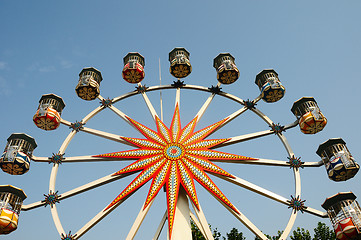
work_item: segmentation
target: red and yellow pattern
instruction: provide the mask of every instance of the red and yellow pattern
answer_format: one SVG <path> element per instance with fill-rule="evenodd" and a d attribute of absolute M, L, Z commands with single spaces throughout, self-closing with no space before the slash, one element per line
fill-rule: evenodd
<path fill-rule="evenodd" d="M 13 231 L 17 229 L 18 221 L 18 215 L 14 212 L 8 209 L 2 208 L 0 210 L 0 234 L 8 234 Z"/>
<path fill-rule="evenodd" d="M 175 212 L 179 192 L 180 184 L 185 189 L 187 194 L 196 207 L 199 208 L 198 200 L 194 183 L 195 180 L 222 202 L 235 211 L 239 212 L 208 176 L 207 172 L 229 177 L 235 177 L 212 163 L 212 160 L 218 159 L 235 160 L 255 160 L 255 159 L 238 155 L 221 152 L 210 149 L 216 146 L 229 140 L 230 139 L 217 139 L 203 140 L 228 119 L 222 120 L 194 133 L 197 117 L 195 118 L 182 129 L 180 120 L 179 108 L 177 104 L 170 128 L 167 128 L 163 122 L 156 116 L 157 132 L 152 130 L 130 118 L 127 119 L 147 138 L 145 139 L 123 137 L 123 139 L 138 147 L 138 149 L 98 155 L 97 157 L 103 157 L 129 159 L 134 159 L 138 160 L 114 174 L 118 175 L 131 172 L 140 172 L 138 176 L 120 193 L 106 209 L 111 207 L 152 179 L 152 182 L 145 202 L 144 209 L 153 200 L 163 186 L 166 186 L 169 236 L 172 232 Z"/>
<path fill-rule="evenodd" d="M 123 79 L 126 81 L 130 83 L 138 83 L 142 81 L 144 79 L 145 75 L 144 69 L 142 65 L 139 63 L 132 63 L 134 64 L 127 63 L 124 67 L 122 73 Z"/>
<path fill-rule="evenodd" d="M 326 126 L 327 122 L 327 120 L 321 112 L 318 112 L 316 117 L 313 112 L 308 112 L 302 116 L 299 120 L 299 126 L 301 131 L 306 134 L 314 134 L 322 130 Z"/>
<path fill-rule="evenodd" d="M 40 109 L 38 109 L 36 113 L 33 117 L 33 120 L 36 126 L 42 129 L 47 130 L 53 130 L 59 127 L 60 123 L 60 114 L 54 109 L 50 107 L 48 107 L 44 113 L 41 113 Z"/>

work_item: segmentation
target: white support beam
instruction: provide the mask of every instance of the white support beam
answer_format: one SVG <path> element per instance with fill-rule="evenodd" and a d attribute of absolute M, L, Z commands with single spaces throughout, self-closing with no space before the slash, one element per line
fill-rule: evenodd
<path fill-rule="evenodd" d="M 213 175 L 225 180 L 229 182 L 237 185 L 241 187 L 249 190 L 258 194 L 286 205 L 289 205 L 288 200 L 288 199 L 270 191 L 256 185 L 240 178 L 235 176 L 234 177 L 234 178 L 224 176 L 213 174 Z"/>
<path fill-rule="evenodd" d="M 189 205 L 187 195 L 185 190 L 180 185 L 179 189 L 179 193 L 177 202 L 176 207 L 175 216 L 174 220 L 172 233 L 171 238 L 173 240 L 190 240 L 192 239 L 191 232 L 190 217 L 189 213 L 190 213 Z"/>
<path fill-rule="evenodd" d="M 167 219 L 167 210 L 166 210 L 157 229 L 157 230 L 152 240 L 158 240 L 159 237 L 166 221 Z"/>
<path fill-rule="evenodd" d="M 123 174 L 114 176 L 111 174 L 104 177 L 83 185 L 79 187 L 75 188 L 64 193 L 58 194 L 59 196 L 58 200 L 63 200 L 68 198 L 85 192 L 101 186 L 112 182 L 128 176 L 133 174 L 136 172 L 132 172 L 132 173 Z M 25 211 L 31 210 L 38 207 L 46 205 L 46 203 L 42 201 L 38 201 L 38 202 L 22 206 L 22 210 Z M 55 192 L 55 189 L 52 189 L 52 192 Z"/>
<path fill-rule="evenodd" d="M 105 132 L 103 131 L 98 130 L 85 127 L 82 127 L 79 131 L 85 132 L 90 134 L 104 138 L 110 140 L 124 144 L 129 145 L 134 147 L 134 145 L 122 139 L 122 136 Z M 72 123 L 63 119 L 61 119 L 61 123 L 70 127 Z M 75 132 L 75 130 L 72 131 Z"/>
<path fill-rule="evenodd" d="M 214 93 L 212 93 L 207 99 L 201 108 L 196 115 L 197 119 L 197 123 L 199 122 L 207 108 L 208 108 L 213 99 L 216 94 Z M 217 87 L 220 87 L 221 85 L 221 84 L 219 81 L 217 84 Z"/>
<path fill-rule="evenodd" d="M 145 101 L 148 108 L 151 114 L 153 119 L 155 120 L 158 116 L 155 110 L 148 97 L 147 96 L 145 91 L 142 91 L 141 93 L 144 100 Z M 138 87 L 143 87 L 141 83 L 138 83 Z"/>
<path fill-rule="evenodd" d="M 270 129 L 271 130 L 266 130 L 254 133 L 247 134 L 234 137 L 231 137 L 229 141 L 223 143 L 218 145 L 215 147 L 213 148 L 217 148 L 229 145 L 235 144 L 241 142 L 250 140 L 262 137 L 269 135 L 274 134 L 274 131 Z M 294 122 L 284 127 L 285 130 L 295 127 L 297 124 Z M 271 126 L 273 122 L 272 122 L 268 124 Z"/>
<path fill-rule="evenodd" d="M 196 216 L 191 212 L 190 211 L 190 215 L 191 219 L 199 230 L 204 238 L 207 240 L 209 240 L 209 238 L 207 238 L 207 236 L 203 229 L 203 227 L 199 221 L 198 220 Z"/>
<path fill-rule="evenodd" d="M 201 231 L 203 235 L 206 239 L 207 240 L 214 240 L 213 235 L 210 228 L 200 204 L 199 205 L 199 209 L 194 205 L 192 201 L 190 201 L 192 204 L 194 210 L 197 216 L 200 223 L 200 228 L 197 224 L 198 227 Z"/>
<path fill-rule="evenodd" d="M 128 198 L 133 194 L 136 192 L 132 192 L 131 194 L 121 200 L 111 207 L 107 209 L 105 208 L 102 210 L 93 218 L 87 223 L 77 232 L 73 235 L 76 235 L 74 239 L 76 240 L 83 236 L 83 235 L 93 227 L 110 213 L 114 210 Z"/>
<path fill-rule="evenodd" d="M 154 198 L 148 205 L 145 209 L 144 207 L 144 203 L 143 205 L 139 212 L 137 217 L 132 226 L 126 238 L 126 240 L 133 240 L 143 221 L 149 210 L 154 201 Z"/>

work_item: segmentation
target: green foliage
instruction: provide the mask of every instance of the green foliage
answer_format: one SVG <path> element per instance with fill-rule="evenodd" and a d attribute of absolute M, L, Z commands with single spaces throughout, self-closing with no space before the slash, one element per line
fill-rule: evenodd
<path fill-rule="evenodd" d="M 318 226 L 314 229 L 314 236 L 312 240 L 334 240 L 336 239 L 334 231 L 327 226 L 326 225 L 325 223 L 318 222 Z"/>
<path fill-rule="evenodd" d="M 238 229 L 234 228 L 232 228 L 230 232 L 225 234 L 227 235 L 227 240 L 245 240 L 245 237 L 244 237 L 242 232 L 238 232 Z M 226 240 L 226 238 L 223 237 L 224 240 Z"/>
<path fill-rule="evenodd" d="M 202 234 L 200 230 L 198 228 L 192 220 L 191 222 L 191 228 L 192 236 L 192 240 L 205 240 L 205 238 Z M 215 228 L 212 233 L 214 240 L 221 240 L 221 233 L 217 230 L 219 229 Z M 211 229 L 211 225 L 209 225 L 210 230 Z"/>
<path fill-rule="evenodd" d="M 308 230 L 303 229 L 305 228 L 299 228 L 298 226 L 297 230 L 295 230 L 294 229 L 293 234 L 294 235 L 290 236 L 291 240 L 311 240 L 311 236 Z"/>
<path fill-rule="evenodd" d="M 324 223 L 318 222 L 317 228 L 314 228 L 314 234 L 312 238 L 309 231 L 299 227 L 293 231 L 289 238 L 292 240 L 336 240 L 334 231 Z M 226 237 L 223 237 L 216 227 L 212 232 L 214 240 L 243 240 L 247 239 L 243 235 L 243 233 L 238 231 L 236 228 L 232 228 L 230 232 L 226 233 Z M 192 240 L 205 240 L 201 232 L 191 220 L 192 234 Z M 283 231 L 278 231 L 276 236 L 266 235 L 268 239 L 272 240 L 276 240 L 280 239 L 281 234 L 282 235 Z M 256 235 L 255 240 L 261 240 Z M 211 225 L 209 225 L 209 226 L 211 230 Z"/>
<path fill-rule="evenodd" d="M 278 231 L 276 236 L 271 236 L 267 234 L 266 235 L 267 238 L 271 240 L 278 240 L 282 234 L 284 232 L 282 231 Z M 255 240 L 262 240 L 257 236 L 256 235 Z"/>
<path fill-rule="evenodd" d="M 202 234 L 200 230 L 198 228 L 192 220 L 191 222 L 191 226 L 192 240 L 205 240 L 205 239 Z"/>

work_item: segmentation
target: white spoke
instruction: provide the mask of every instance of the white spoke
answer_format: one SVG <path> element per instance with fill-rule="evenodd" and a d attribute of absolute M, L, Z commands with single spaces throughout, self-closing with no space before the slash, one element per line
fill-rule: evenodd
<path fill-rule="evenodd" d="M 222 201 L 216 197 L 215 198 L 231 213 L 240 221 L 252 232 L 256 235 L 263 240 L 268 240 L 268 239 L 250 220 L 243 214 L 237 209 L 238 212 L 235 211 Z M 234 208 L 236 208 L 235 205 Z"/>
<path fill-rule="evenodd" d="M 267 159 L 257 159 L 257 158 L 254 160 L 231 160 L 215 159 L 210 161 L 215 162 L 221 162 L 232 163 L 243 164 L 258 165 L 262 165 L 277 166 L 281 166 L 290 167 L 290 165 L 288 161 L 284 161 Z"/>
<path fill-rule="evenodd" d="M 158 240 L 159 237 L 166 221 L 167 219 L 167 210 L 166 210 L 159 225 L 157 230 L 152 240 Z"/>
<path fill-rule="evenodd" d="M 197 227 L 203 236 L 206 240 L 209 240 L 209 237 L 208 239 L 203 229 L 203 227 L 199 221 L 198 220 L 196 216 L 191 212 L 190 211 L 190 215 L 191 219 Z"/>
<path fill-rule="evenodd" d="M 58 200 L 63 200 L 73 196 L 77 195 L 95 188 L 109 183 L 128 176 L 133 174 L 136 172 L 131 172 L 133 173 L 129 173 L 120 175 L 113 176 L 113 174 L 108 175 L 102 178 L 96 180 L 89 183 L 73 189 L 61 194 L 59 194 L 59 196 Z M 45 201 L 40 201 L 38 202 L 22 206 L 22 210 L 26 211 L 29 210 L 42 206 L 46 205 Z M 56 192 L 53 189 L 52 192 Z"/>
<path fill-rule="evenodd" d="M 245 141 L 249 141 L 249 140 L 258 138 L 266 136 L 273 134 L 275 134 L 275 131 L 271 129 L 270 130 L 266 130 L 254 133 L 247 134 L 234 137 L 231 137 L 230 140 L 224 143 L 220 144 L 213 148 L 217 148 L 225 146 L 234 144 Z M 285 130 L 295 127 L 298 123 L 294 122 L 284 127 L 284 131 Z M 271 122 L 270 126 L 271 126 L 273 122 Z M 281 135 L 282 137 L 282 134 L 278 134 L 279 136 Z"/>
<path fill-rule="evenodd" d="M 175 102 L 175 106 L 178 104 L 180 110 L 180 88 L 177 88 L 176 93 Z"/>
<path fill-rule="evenodd" d="M 61 161 L 61 163 L 80 162 L 103 162 L 116 161 L 120 161 L 135 160 L 139 158 L 133 158 L 135 159 L 130 158 L 126 159 L 116 158 L 98 157 L 93 156 L 89 155 L 90 156 L 82 156 L 68 157 L 64 157 Z M 32 156 L 31 159 L 32 161 L 37 162 L 46 162 L 50 163 L 52 162 L 50 158 L 48 157 L 40 157 Z"/>
<path fill-rule="evenodd" d="M 200 229 L 200 230 L 205 238 L 208 240 L 214 240 L 211 230 L 209 227 L 208 223 L 206 219 L 202 209 L 200 205 L 201 204 L 198 204 L 199 208 L 198 210 L 197 208 L 192 201 L 190 201 L 192 204 L 194 210 L 199 220 L 199 225 L 196 226 Z M 191 214 L 192 219 L 194 220 L 194 219 Z"/>
<path fill-rule="evenodd" d="M 86 224 L 75 234 L 73 235 L 76 235 L 75 240 L 80 238 L 82 236 L 99 222 L 110 213 L 126 200 L 129 197 L 133 194 L 135 193 L 135 191 L 131 193 L 126 197 L 119 201 L 115 204 L 109 208 L 105 208 L 102 210 L 92 219 Z"/>
<path fill-rule="evenodd" d="M 122 143 L 127 145 L 134 146 L 134 145 L 122 139 L 122 136 L 105 132 L 103 131 L 93 129 L 85 127 L 82 127 L 82 128 L 78 130 L 84 132 L 97 136 L 114 141 Z M 61 123 L 70 127 L 72 123 L 63 119 L 62 118 Z M 76 132 L 74 129 L 73 132 Z"/>
<path fill-rule="evenodd" d="M 238 177 L 234 176 L 234 178 L 213 174 L 214 175 L 227 181 L 242 187 L 256 193 L 276 201 L 282 203 L 289 206 L 288 199 L 281 196 L 263 188 L 249 182 Z"/>
<path fill-rule="evenodd" d="M 206 110 L 212 101 L 214 97 L 216 94 L 217 93 L 212 93 L 208 98 L 199 111 L 196 115 L 197 119 L 197 123 L 199 122 L 203 115 Z M 221 85 L 220 81 L 219 83 L 218 81 L 217 87 L 220 87 Z"/>
<path fill-rule="evenodd" d="M 112 105 L 110 106 L 109 107 L 110 111 L 111 110 L 120 117 L 131 126 L 135 128 L 133 124 L 129 121 L 127 117 L 128 117 L 127 115 Z"/>
<path fill-rule="evenodd" d="M 154 198 L 148 205 L 145 209 L 144 207 L 144 203 L 141 209 L 128 234 L 126 240 L 132 240 L 135 236 L 138 230 L 149 210 L 154 201 Z"/>
<path fill-rule="evenodd" d="M 67 157 L 62 160 L 62 163 L 73 162 L 101 162 L 118 161 L 122 161 L 135 160 L 139 158 L 129 158 L 125 159 L 117 158 L 99 157 L 91 156 L 78 156 L 74 157 Z"/>
<path fill-rule="evenodd" d="M 155 110 L 148 97 L 147 96 L 145 91 L 141 91 L 141 93 L 143 97 L 143 99 L 144 99 L 151 114 L 153 119 L 155 120 L 158 116 Z M 141 83 L 138 83 L 138 87 L 141 87 L 139 88 L 143 87 Z"/>

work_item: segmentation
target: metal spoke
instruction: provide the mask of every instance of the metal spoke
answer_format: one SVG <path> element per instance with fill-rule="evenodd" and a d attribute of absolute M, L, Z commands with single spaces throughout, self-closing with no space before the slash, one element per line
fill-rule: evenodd
<path fill-rule="evenodd" d="M 201 108 L 196 115 L 197 119 L 197 123 L 199 122 L 203 115 L 206 110 L 212 101 L 214 97 L 216 94 L 217 93 L 212 93 L 208 98 Z M 221 85 L 220 81 L 219 83 L 218 81 L 217 87 L 220 87 Z"/>
<path fill-rule="evenodd" d="M 190 211 L 190 215 L 191 219 L 197 227 L 203 236 L 206 240 L 209 240 L 209 237 L 208 239 L 203 229 L 203 227 L 199 221 L 198 220 L 196 216 L 191 212 Z"/>
<path fill-rule="evenodd" d="M 144 100 L 145 101 L 150 112 L 154 121 L 155 121 L 158 116 L 155 110 L 148 97 L 147 96 L 145 91 L 141 91 L 141 94 Z M 141 83 L 138 83 L 138 87 L 140 88 L 144 88 L 143 87 Z"/>
<path fill-rule="evenodd" d="M 122 136 L 114 134 L 109 133 L 102 131 L 90 128 L 84 127 L 78 130 L 84 132 L 97 136 L 114 141 L 122 143 L 127 145 L 134 146 L 134 145 L 122 139 Z M 72 123 L 63 119 L 62 118 L 61 123 L 70 127 Z M 76 132 L 74 129 L 73 132 Z"/>
<path fill-rule="evenodd" d="M 290 167 L 290 165 L 288 161 L 275 160 L 267 159 L 246 160 L 230 160 L 216 159 L 214 160 L 210 160 L 213 162 L 217 162 L 234 163 L 241 164 L 258 165 L 262 165 L 277 166 L 281 166 Z"/>
<path fill-rule="evenodd" d="M 194 210 L 199 220 L 199 224 L 200 226 L 197 225 L 199 229 L 202 233 L 204 237 L 208 240 L 214 240 L 212 233 L 209 227 L 208 223 L 206 219 L 203 211 L 200 204 L 198 204 L 198 208 L 194 205 L 193 201 L 190 201 L 192 204 Z M 192 219 L 194 220 L 193 217 Z M 191 216 L 192 218 L 192 215 Z"/>
<path fill-rule="evenodd" d="M 110 213 L 114 210 L 127 199 L 136 192 L 134 191 L 124 198 L 109 208 L 105 208 L 102 210 L 92 219 L 79 230 L 75 235 L 76 235 L 75 240 L 79 239 L 82 236 L 99 222 Z"/>
<path fill-rule="evenodd" d="M 166 210 L 159 225 L 155 234 L 152 240 L 158 240 L 159 237 L 166 221 L 167 219 L 167 210 Z"/>
<path fill-rule="evenodd" d="M 120 175 L 113 176 L 113 174 L 108 175 L 86 184 L 68 191 L 64 193 L 60 194 L 58 200 L 63 200 L 68 198 L 82 193 L 98 187 L 112 182 L 122 178 L 126 177 L 135 173 L 136 172 L 131 172 L 133 173 L 129 173 Z M 46 205 L 47 204 L 43 201 L 38 201 L 38 202 L 22 206 L 22 210 L 27 211 L 27 210 L 31 210 L 38 207 Z"/>
<path fill-rule="evenodd" d="M 266 130 L 254 133 L 247 134 L 234 137 L 231 137 L 230 140 L 224 143 L 218 145 L 214 148 L 217 148 L 229 145 L 235 144 L 241 142 L 266 136 L 273 134 L 275 134 L 275 131 L 271 129 L 270 130 Z M 285 130 L 292 128 L 296 126 L 297 126 L 298 122 L 295 122 L 285 126 L 284 129 Z M 270 127 L 272 124 L 271 122 Z"/>
<path fill-rule="evenodd" d="M 261 239 L 264 240 L 268 240 L 268 239 L 251 221 L 234 206 L 238 212 L 235 211 L 226 204 L 221 201 L 221 200 L 214 196 L 217 201 L 218 201 L 231 213 L 240 221 L 252 232 L 256 235 Z"/>
<path fill-rule="evenodd" d="M 145 206 L 144 203 L 137 217 L 132 226 L 132 227 L 129 232 L 126 238 L 126 240 L 132 240 L 135 236 L 138 230 L 149 210 L 154 201 L 154 198 L 148 205 L 145 209 L 144 206 Z"/>
<path fill-rule="evenodd" d="M 237 185 L 256 193 L 286 205 L 289 205 L 288 200 L 288 199 L 272 192 L 256 185 L 251 183 L 236 176 L 234 176 L 234 178 L 213 174 L 213 175 L 225 180 L 229 182 Z"/>

